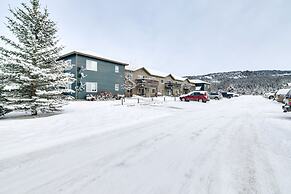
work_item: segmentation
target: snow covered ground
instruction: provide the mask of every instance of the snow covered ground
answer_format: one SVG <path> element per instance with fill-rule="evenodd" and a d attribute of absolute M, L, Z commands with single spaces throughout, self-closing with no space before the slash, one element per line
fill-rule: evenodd
<path fill-rule="evenodd" d="M 53 194 L 57 193 L 96 194 L 180 194 L 194 193 L 201 194 L 207 193 L 220 194 L 291 194 L 291 114 L 282 114 L 281 104 L 256 96 L 243 96 L 238 98 L 210 102 L 206 104 L 194 102 L 184 102 L 176 101 L 172 98 L 167 98 L 165 104 L 162 98 L 153 101 L 141 99 L 138 105 L 136 99 L 127 100 L 122 107 L 120 101 L 110 102 L 72 102 L 65 110 L 63 114 L 32 119 L 26 117 L 0 119 L 0 193 L 11 194 Z"/>

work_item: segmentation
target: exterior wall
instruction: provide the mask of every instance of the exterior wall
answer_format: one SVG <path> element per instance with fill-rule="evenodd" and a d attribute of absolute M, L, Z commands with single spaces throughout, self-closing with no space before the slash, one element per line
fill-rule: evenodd
<path fill-rule="evenodd" d="M 138 79 L 141 78 L 145 78 L 149 77 L 149 74 L 145 71 L 142 69 L 138 69 L 138 70 L 133 72 L 133 76 L 132 78 L 134 82 Z M 137 84 L 136 87 L 132 90 L 133 94 L 138 95 L 142 95 L 140 91 L 140 88 L 138 88 Z M 144 94 L 147 95 L 146 93 Z M 145 92 L 147 91 L 143 91 Z"/>
<path fill-rule="evenodd" d="M 202 83 L 196 83 L 196 85 L 195 83 L 196 87 L 201 87 L 201 91 L 209 91 L 210 89 L 210 84 Z"/>
<path fill-rule="evenodd" d="M 196 86 L 194 85 L 196 84 L 189 82 L 187 79 L 183 81 L 182 84 L 182 93 L 185 94 L 190 93 L 188 92 L 194 91 Z"/>
<path fill-rule="evenodd" d="M 76 91 L 75 95 L 76 99 L 84 99 L 88 93 L 89 94 L 95 95 L 101 92 L 109 92 L 113 95 L 120 94 L 124 94 L 125 72 L 125 66 L 120 64 L 104 61 L 93 58 L 87 57 L 80 55 L 70 55 L 62 60 L 66 60 L 70 59 L 74 67 L 69 71 L 74 74 L 75 74 L 76 82 L 72 84 L 72 89 L 76 89 L 76 86 L 83 86 L 85 88 L 80 91 Z M 97 92 L 86 92 L 85 83 L 88 82 L 97 82 Z M 86 70 L 86 59 L 98 62 L 97 63 L 97 71 Z M 84 74 L 84 77 L 80 78 L 78 75 L 78 70 L 82 70 L 80 72 Z M 115 74 L 115 65 L 119 66 L 119 72 Z M 119 91 L 115 91 L 115 84 L 119 84 Z"/>
<path fill-rule="evenodd" d="M 158 93 L 160 93 L 162 95 L 166 94 L 165 93 L 165 83 L 164 85 L 165 81 L 165 78 L 161 77 L 156 77 L 156 79 L 157 79 L 159 83 L 158 88 Z"/>
<path fill-rule="evenodd" d="M 132 97 L 133 94 L 136 94 L 134 93 L 133 92 L 133 91 L 135 87 L 135 84 L 133 78 L 133 72 L 134 71 L 130 70 L 125 69 L 125 96 L 128 97 Z"/>
<path fill-rule="evenodd" d="M 176 81 L 171 77 L 173 76 L 168 76 L 164 78 L 165 82 L 165 88 L 164 95 L 169 96 L 175 95 L 174 94 L 174 87 L 171 88 L 167 87 L 169 88 L 166 87 L 167 83 L 173 83 Z"/>
<path fill-rule="evenodd" d="M 150 75 L 146 70 L 142 68 L 132 72 L 132 79 L 136 84 L 136 86 L 132 91 L 133 94 L 140 95 L 148 97 L 152 97 L 157 95 L 158 85 L 154 83 L 158 82 L 157 81 L 156 77 Z M 142 80 L 144 84 L 141 83 Z"/>
<path fill-rule="evenodd" d="M 133 72 L 133 80 L 135 80 L 139 78 L 150 78 L 151 76 L 142 68 L 140 69 L 139 69 Z"/>
<path fill-rule="evenodd" d="M 174 79 L 174 77 L 170 75 L 166 76 L 167 77 L 156 76 L 149 74 L 144 68 L 140 68 L 140 69 L 134 71 L 130 70 L 126 70 L 126 77 L 130 76 L 132 81 L 136 82 L 137 83 L 136 87 L 131 90 L 126 92 L 127 97 L 128 96 L 132 96 L 132 94 L 141 95 L 148 97 L 155 96 L 158 94 L 162 95 L 171 96 L 178 96 L 195 90 L 195 84 L 190 82 L 188 79 L 184 80 L 182 80 Z M 142 92 L 140 91 L 142 87 L 141 87 L 137 81 L 137 80 L 141 79 L 144 79 L 144 83 L 150 80 L 152 81 L 154 80 L 157 85 L 154 87 L 147 86 L 147 84 L 144 84 L 144 86 Z M 187 90 L 186 90 L 184 86 L 187 86 Z"/>

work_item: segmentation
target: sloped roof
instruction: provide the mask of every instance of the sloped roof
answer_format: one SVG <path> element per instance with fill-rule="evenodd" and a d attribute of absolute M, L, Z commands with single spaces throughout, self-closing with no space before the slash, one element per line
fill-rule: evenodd
<path fill-rule="evenodd" d="M 206 84 L 210 85 L 210 83 L 202 80 L 196 79 L 192 79 L 188 80 L 192 83 L 197 84 Z"/>
<path fill-rule="evenodd" d="M 154 76 L 162 77 L 166 77 L 171 74 L 167 73 L 166 73 L 159 71 L 147 68 L 145 68 L 149 73 L 150 74 Z"/>
<path fill-rule="evenodd" d="M 82 52 L 84 51 L 75 51 L 77 50 L 70 52 L 63 55 L 59 57 L 59 60 L 61 60 L 66 57 L 68 56 L 75 55 L 85 56 L 88 57 L 93 58 L 95 59 L 104 61 L 118 64 L 126 66 L 130 65 L 127 63 L 121 62 L 109 59 L 97 56 L 97 55 L 92 52 L 88 51 Z"/>
<path fill-rule="evenodd" d="M 126 68 L 124 69 L 131 71 L 135 71 L 142 68 L 142 67 L 130 64 L 131 65 L 126 66 Z"/>
<path fill-rule="evenodd" d="M 130 65 L 126 67 L 126 70 L 132 71 L 136 71 L 142 69 L 143 69 L 149 74 L 152 76 L 161 77 L 159 78 L 164 78 L 168 76 L 170 76 L 175 80 L 179 81 L 183 81 L 187 80 L 191 83 L 189 79 L 169 73 L 167 73 L 156 70 L 150 68 L 137 66 L 133 65 Z"/>
<path fill-rule="evenodd" d="M 187 79 L 173 74 L 171 74 L 174 79 L 180 81 L 185 81 Z"/>

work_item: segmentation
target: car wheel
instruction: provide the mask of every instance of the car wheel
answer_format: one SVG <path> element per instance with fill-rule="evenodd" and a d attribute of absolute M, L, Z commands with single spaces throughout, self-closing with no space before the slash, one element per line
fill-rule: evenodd
<path fill-rule="evenodd" d="M 185 98 L 181 98 L 181 101 L 185 102 L 186 101 Z"/>
<path fill-rule="evenodd" d="M 216 100 L 219 100 L 219 98 L 217 97 L 213 98 Z"/>
<path fill-rule="evenodd" d="M 197 101 L 201 102 L 204 100 L 200 99 Z"/>

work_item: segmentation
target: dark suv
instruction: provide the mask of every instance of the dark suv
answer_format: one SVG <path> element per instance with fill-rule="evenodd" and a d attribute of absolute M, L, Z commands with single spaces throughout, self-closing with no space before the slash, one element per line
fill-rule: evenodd
<path fill-rule="evenodd" d="M 225 92 L 221 92 L 222 96 L 225 98 L 230 98 L 234 97 L 233 93 Z"/>

